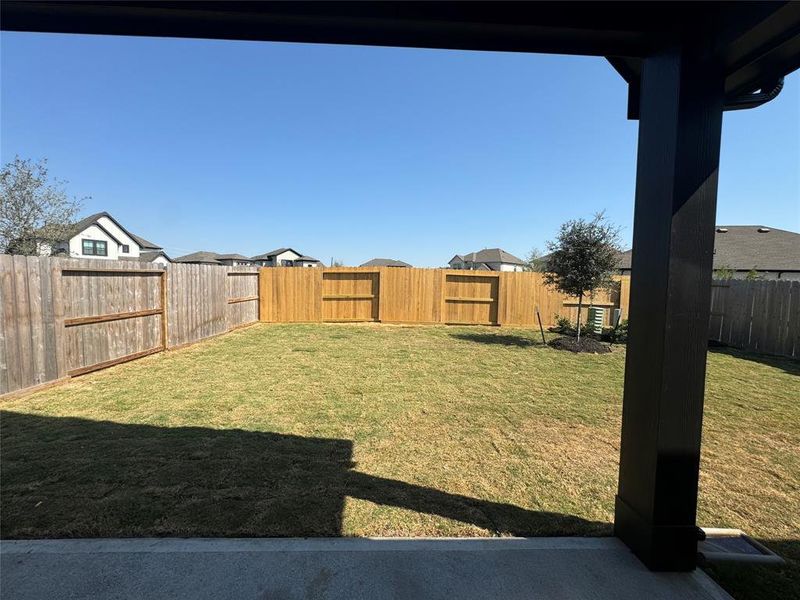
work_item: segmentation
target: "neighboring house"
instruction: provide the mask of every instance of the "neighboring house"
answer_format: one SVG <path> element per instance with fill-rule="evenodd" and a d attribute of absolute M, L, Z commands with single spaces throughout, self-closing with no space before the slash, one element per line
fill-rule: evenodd
<path fill-rule="evenodd" d="M 219 254 L 213 252 L 203 251 L 200 251 L 177 257 L 174 260 L 175 263 L 205 264 L 216 265 L 220 265 L 222 264 L 218 259 Z"/>
<path fill-rule="evenodd" d="M 253 262 L 259 266 L 273 267 L 277 266 L 292 267 L 317 267 L 322 266 L 319 260 L 309 256 L 304 255 L 290 248 L 280 248 L 269 252 L 252 257 Z"/>
<path fill-rule="evenodd" d="M 735 279 L 745 279 L 751 272 L 761 279 L 800 280 L 800 234 L 794 232 L 757 225 L 725 225 L 716 227 L 713 266 L 713 270 L 731 270 Z M 631 275 L 632 250 L 621 254 L 619 265 L 621 274 Z"/>
<path fill-rule="evenodd" d="M 140 252 L 139 261 L 142 262 L 164 265 L 169 264 L 174 261 L 162 250 L 144 250 Z"/>
<path fill-rule="evenodd" d="M 254 261 L 248 257 L 238 254 L 232 253 L 234 254 L 219 254 L 216 258 L 219 263 L 228 266 L 254 266 Z"/>
<path fill-rule="evenodd" d="M 40 246 L 40 255 L 64 255 L 74 258 L 87 258 L 111 260 L 133 260 L 165 264 L 171 262 L 162 247 L 130 232 L 107 212 L 98 212 L 75 223 L 69 230 L 68 237 L 51 247 L 44 245 Z"/>
<path fill-rule="evenodd" d="M 525 263 L 517 257 L 499 248 L 493 248 L 470 253 L 465 255 L 456 255 L 448 263 L 451 269 L 472 270 L 503 271 L 523 271 Z"/>
<path fill-rule="evenodd" d="M 362 267 L 410 267 L 413 266 L 405 262 L 393 259 L 381 258 L 374 258 L 360 265 Z"/>
<path fill-rule="evenodd" d="M 205 251 L 199 251 L 193 253 L 175 258 L 174 262 L 180 263 L 203 264 L 207 264 L 229 266 L 254 266 L 254 260 L 240 254 L 230 253 L 232 254 L 220 254 L 215 252 Z"/>

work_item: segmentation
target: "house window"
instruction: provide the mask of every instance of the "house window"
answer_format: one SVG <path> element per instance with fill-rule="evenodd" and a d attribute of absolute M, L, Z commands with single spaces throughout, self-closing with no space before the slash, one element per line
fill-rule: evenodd
<path fill-rule="evenodd" d="M 83 255 L 98 256 L 107 256 L 107 241 L 91 240 L 83 240 L 82 242 L 82 251 Z"/>
<path fill-rule="evenodd" d="M 121 247 L 121 252 L 126 254 L 130 252 L 130 248 L 129 245 L 124 245 L 124 243 Z"/>
<path fill-rule="evenodd" d="M 289 267 L 293 267 L 294 265 L 294 261 L 292 260 L 287 260 L 283 259 L 285 260 L 281 260 L 281 266 Z"/>

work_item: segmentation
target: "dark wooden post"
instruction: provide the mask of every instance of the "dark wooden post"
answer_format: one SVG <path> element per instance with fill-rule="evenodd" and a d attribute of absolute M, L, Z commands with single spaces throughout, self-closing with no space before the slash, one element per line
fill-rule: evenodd
<path fill-rule="evenodd" d="M 696 511 L 715 220 L 724 79 L 721 70 L 702 50 L 684 45 L 657 54 L 644 60 L 641 86 L 630 310 L 630 326 L 626 360 L 619 484 L 615 515 L 615 532 L 650 569 L 657 570 L 694 570 L 697 544 Z"/>

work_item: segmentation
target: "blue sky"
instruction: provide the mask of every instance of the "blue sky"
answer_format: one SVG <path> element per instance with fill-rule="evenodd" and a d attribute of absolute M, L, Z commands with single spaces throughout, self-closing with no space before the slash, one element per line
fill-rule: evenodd
<path fill-rule="evenodd" d="M 327 262 L 334 257 L 354 266 L 373 257 L 399 258 L 420 266 L 442 266 L 456 253 L 498 246 L 521 257 L 553 236 L 561 222 L 603 210 L 621 227 L 627 244 L 632 235 L 637 123 L 626 120 L 626 84 L 602 58 L 295 44 L 2 33 L 1 151 L 3 164 L 15 157 L 48 158 L 52 175 L 68 180 L 71 195 L 90 196 L 83 213 L 107 210 L 131 230 L 162 245 L 174 256 L 202 249 L 251 255 L 287 245 Z M 795 72 L 777 100 L 758 109 L 724 114 L 717 223 L 763 224 L 800 232 L 800 78 Z"/>

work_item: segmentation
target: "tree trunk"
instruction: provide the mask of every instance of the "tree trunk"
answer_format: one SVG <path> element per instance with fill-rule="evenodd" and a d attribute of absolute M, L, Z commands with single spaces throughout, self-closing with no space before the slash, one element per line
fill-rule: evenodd
<path fill-rule="evenodd" d="M 578 346 L 580 342 L 581 326 L 581 315 L 583 295 L 582 292 L 579 296 L 578 308 L 577 319 L 577 340 Z"/>

